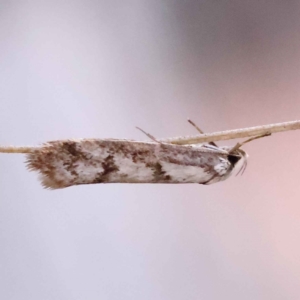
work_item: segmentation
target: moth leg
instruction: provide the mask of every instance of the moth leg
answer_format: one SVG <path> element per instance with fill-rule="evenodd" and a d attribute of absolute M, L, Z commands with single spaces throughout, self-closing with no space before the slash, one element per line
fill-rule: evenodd
<path fill-rule="evenodd" d="M 204 133 L 191 119 L 186 120 L 194 127 L 195 127 L 197 131 L 201 134 L 205 134 Z"/>
<path fill-rule="evenodd" d="M 271 135 L 271 133 L 268 133 L 261 135 L 250 138 L 244 141 L 245 142 L 237 143 L 231 150 L 230 148 L 229 154 L 234 152 L 236 150 L 243 146 L 245 144 L 251 141 Z"/>
<path fill-rule="evenodd" d="M 200 182 L 199 184 L 208 185 L 210 182 L 211 181 L 216 177 L 218 176 L 218 174 L 214 174 L 211 178 L 204 182 Z"/>
<path fill-rule="evenodd" d="M 191 119 L 186 120 L 194 127 L 195 127 L 197 131 L 201 134 L 205 134 L 204 133 Z M 218 147 L 216 143 L 212 142 L 207 143 L 216 147 Z"/>
<path fill-rule="evenodd" d="M 150 134 L 146 132 L 142 129 L 138 127 L 135 127 L 142 132 L 148 137 L 155 142 L 162 144 L 162 142 L 158 141 L 155 137 Z"/>

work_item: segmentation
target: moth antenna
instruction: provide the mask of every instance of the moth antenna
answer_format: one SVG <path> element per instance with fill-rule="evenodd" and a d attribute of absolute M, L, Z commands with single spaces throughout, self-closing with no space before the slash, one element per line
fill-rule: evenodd
<path fill-rule="evenodd" d="M 196 130 L 201 134 L 206 134 L 190 119 L 186 120 L 194 127 L 195 127 Z M 209 142 L 208 144 L 218 147 L 216 143 L 212 142 Z"/>
<path fill-rule="evenodd" d="M 233 148 L 229 150 L 229 153 L 233 153 L 234 151 L 239 149 L 240 148 L 245 144 L 251 141 L 271 135 L 271 133 L 268 133 L 261 135 L 250 138 L 241 143 L 237 143 Z"/>
<path fill-rule="evenodd" d="M 148 137 L 155 142 L 156 142 L 161 144 L 162 143 L 155 138 L 155 137 L 150 134 L 146 132 L 142 129 L 138 127 L 136 127 L 136 128 L 146 135 Z"/>

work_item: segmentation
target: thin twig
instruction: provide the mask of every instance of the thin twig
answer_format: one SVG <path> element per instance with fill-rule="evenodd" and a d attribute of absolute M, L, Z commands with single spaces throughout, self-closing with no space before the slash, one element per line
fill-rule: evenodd
<path fill-rule="evenodd" d="M 259 136 L 271 134 L 284 131 L 295 130 L 300 129 L 300 120 L 294 121 L 274 124 L 252 127 L 240 129 L 223 131 L 211 133 L 209 134 L 207 133 L 195 136 L 190 136 L 173 138 L 161 139 L 158 141 L 169 143 L 182 145 L 189 144 L 193 144 L 216 141 L 234 139 L 239 138 L 243 138 L 255 136 Z"/>
<path fill-rule="evenodd" d="M 225 140 L 250 137 L 255 136 L 262 136 L 284 131 L 295 130 L 300 129 L 300 120 L 294 121 L 253 127 L 248 128 L 216 132 L 209 134 L 203 134 L 195 136 L 180 137 L 174 138 L 162 139 L 156 141 L 158 142 L 162 142 L 181 145 L 189 144 L 193 144 Z M 36 146 L 24 146 L 16 147 L 12 146 L 2 147 L 0 145 L 0 153 L 30 153 L 40 147 Z"/>
<path fill-rule="evenodd" d="M 1 147 L 0 148 L 0 153 L 24 153 L 22 154 L 30 153 L 35 149 L 38 147 L 32 146 L 3 146 Z"/>

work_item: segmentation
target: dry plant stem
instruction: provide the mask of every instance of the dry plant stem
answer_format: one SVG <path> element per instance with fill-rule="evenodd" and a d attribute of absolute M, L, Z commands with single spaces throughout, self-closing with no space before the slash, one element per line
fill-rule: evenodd
<path fill-rule="evenodd" d="M 195 136 L 180 137 L 174 138 L 161 139 L 158 141 L 162 142 L 181 145 L 191 144 L 204 143 L 216 141 L 234 139 L 239 138 L 243 138 L 255 136 L 261 136 L 285 131 L 294 130 L 300 129 L 300 120 L 294 121 L 274 124 L 252 127 L 241 129 L 223 131 L 219 132 L 215 132 L 210 134 L 203 134 Z"/>
<path fill-rule="evenodd" d="M 28 146 L 3 146 L 1 147 L 0 145 L 0 153 L 24 153 L 22 154 L 30 153 L 35 149 L 39 147 L 31 146 L 32 147 Z"/>
<path fill-rule="evenodd" d="M 152 136 L 142 130 L 145 134 L 153 140 L 160 143 L 168 143 L 181 145 L 202 143 L 209 142 L 232 139 L 249 137 L 256 136 L 262 136 L 284 131 L 295 130 L 300 129 L 300 120 L 294 121 L 267 125 L 240 129 L 217 132 L 209 134 L 202 134 L 197 136 L 183 137 L 164 139 L 157 140 Z M 17 147 L 12 146 L 2 147 L 0 145 L 0 153 L 30 153 L 40 147 L 36 146 L 23 146 Z M 193 121 L 189 123 L 193 125 Z"/>

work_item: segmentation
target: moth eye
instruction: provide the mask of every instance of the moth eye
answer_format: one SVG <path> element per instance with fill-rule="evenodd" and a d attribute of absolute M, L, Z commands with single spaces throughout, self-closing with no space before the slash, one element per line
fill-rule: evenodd
<path fill-rule="evenodd" d="M 228 159 L 230 163 L 234 166 L 241 158 L 240 156 L 230 155 L 228 155 Z"/>

